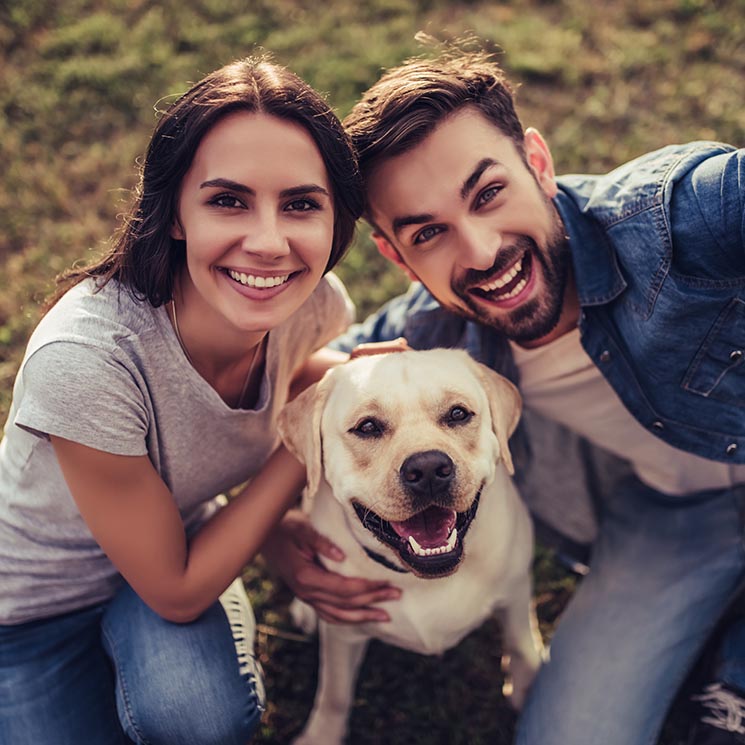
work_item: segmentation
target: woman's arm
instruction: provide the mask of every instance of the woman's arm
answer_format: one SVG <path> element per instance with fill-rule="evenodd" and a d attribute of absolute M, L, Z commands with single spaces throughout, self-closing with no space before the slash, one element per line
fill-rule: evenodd
<path fill-rule="evenodd" d="M 182 520 L 172 495 L 146 456 L 123 456 L 106 453 L 53 435 L 51 440 L 67 484 L 82 515 L 98 543 L 130 585 L 155 612 L 170 621 L 185 622 L 192 620 L 211 605 L 258 551 L 269 531 L 299 494 L 305 481 L 305 468 L 282 446 L 271 456 L 262 470 L 239 495 L 213 517 L 188 544 Z"/>

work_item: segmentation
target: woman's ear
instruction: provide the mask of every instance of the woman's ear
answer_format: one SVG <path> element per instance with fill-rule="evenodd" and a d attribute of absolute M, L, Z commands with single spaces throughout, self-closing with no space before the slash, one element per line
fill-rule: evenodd
<path fill-rule="evenodd" d="M 549 198 L 553 198 L 558 190 L 555 179 L 555 172 L 552 157 L 548 146 L 539 131 L 532 127 L 525 130 L 524 141 L 527 162 L 539 185 Z"/>
<path fill-rule="evenodd" d="M 385 236 L 377 232 L 373 232 L 372 237 L 380 253 L 387 259 L 401 268 L 408 277 L 413 281 L 420 281 L 414 273 L 407 265 L 396 248 L 391 244 Z"/>
<path fill-rule="evenodd" d="M 179 217 L 174 217 L 171 227 L 170 234 L 171 238 L 178 240 L 185 240 L 185 234 L 178 218 Z"/>

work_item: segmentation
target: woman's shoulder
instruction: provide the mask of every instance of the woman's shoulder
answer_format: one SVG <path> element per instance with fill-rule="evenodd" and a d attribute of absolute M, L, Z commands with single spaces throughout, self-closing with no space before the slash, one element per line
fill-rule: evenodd
<path fill-rule="evenodd" d="M 156 310 L 145 300 L 139 300 L 119 282 L 112 280 L 99 287 L 93 278 L 81 282 L 66 292 L 42 319 L 31 338 L 30 346 L 42 345 L 54 341 L 66 341 L 105 347 L 117 347 L 131 339 L 141 340 L 157 328 Z"/>

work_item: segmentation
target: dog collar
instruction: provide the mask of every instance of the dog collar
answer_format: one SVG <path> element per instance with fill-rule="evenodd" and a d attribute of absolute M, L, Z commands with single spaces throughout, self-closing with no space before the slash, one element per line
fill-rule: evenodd
<path fill-rule="evenodd" d="M 408 570 L 402 568 L 394 564 L 384 557 L 363 546 L 363 549 L 370 558 L 388 569 L 401 573 L 408 573 Z"/>

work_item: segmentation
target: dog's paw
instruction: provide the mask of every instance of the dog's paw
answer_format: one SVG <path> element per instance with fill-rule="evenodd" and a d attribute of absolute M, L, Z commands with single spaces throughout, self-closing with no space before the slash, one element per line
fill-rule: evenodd
<path fill-rule="evenodd" d="M 312 723 L 297 737 L 291 741 L 291 745 L 343 745 L 345 739 L 343 730 L 338 730 L 332 727 L 330 731 L 318 732 L 319 727 L 314 727 Z"/>
<path fill-rule="evenodd" d="M 318 618 L 314 609 L 306 603 L 296 598 L 290 605 L 289 610 L 291 618 L 294 624 L 305 633 L 310 635 L 316 633 L 318 628 Z M 302 742 L 301 745 L 306 745 Z"/>

